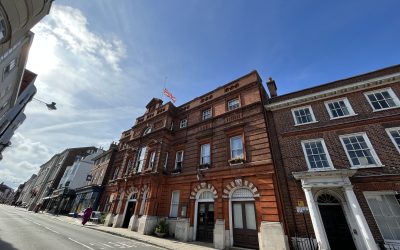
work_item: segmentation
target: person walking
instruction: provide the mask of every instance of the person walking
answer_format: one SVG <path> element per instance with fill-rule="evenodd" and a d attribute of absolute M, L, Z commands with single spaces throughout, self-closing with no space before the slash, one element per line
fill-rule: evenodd
<path fill-rule="evenodd" d="M 94 210 L 90 207 L 92 206 L 88 206 L 84 211 L 84 213 L 82 217 L 82 225 L 85 225 L 90 218 L 91 215 L 93 211 Z"/>

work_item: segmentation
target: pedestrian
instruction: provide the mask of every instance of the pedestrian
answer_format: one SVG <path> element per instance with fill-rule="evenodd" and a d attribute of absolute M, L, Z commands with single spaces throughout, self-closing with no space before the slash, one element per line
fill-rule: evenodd
<path fill-rule="evenodd" d="M 85 225 L 90 218 L 91 215 L 93 211 L 94 210 L 90 207 L 92 206 L 88 206 L 84 211 L 84 213 L 82 217 L 82 225 Z"/>

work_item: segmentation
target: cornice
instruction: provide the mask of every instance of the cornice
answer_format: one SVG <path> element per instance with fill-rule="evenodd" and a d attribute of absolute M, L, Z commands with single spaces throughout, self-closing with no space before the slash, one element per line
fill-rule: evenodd
<path fill-rule="evenodd" d="M 272 111 L 304 104 L 315 101 L 335 97 L 341 95 L 358 91 L 386 85 L 394 83 L 400 80 L 400 73 L 396 73 L 388 75 L 367 80 L 358 82 L 335 88 L 324 90 L 326 91 L 320 91 L 315 93 L 297 97 L 282 101 L 274 102 L 271 99 L 269 104 L 265 105 L 265 108 Z"/>

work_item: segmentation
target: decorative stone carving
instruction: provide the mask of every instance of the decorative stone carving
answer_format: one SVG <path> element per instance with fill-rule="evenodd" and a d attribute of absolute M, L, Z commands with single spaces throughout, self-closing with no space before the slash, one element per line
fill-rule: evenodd
<path fill-rule="evenodd" d="M 246 180 L 243 181 L 242 179 L 235 179 L 235 181 L 230 182 L 224 189 L 222 198 L 226 198 L 225 199 L 229 198 L 229 195 L 232 189 L 235 189 L 241 187 L 246 187 L 252 192 L 254 197 L 259 197 L 260 195 L 258 191 L 258 190 L 253 183 Z"/>
<path fill-rule="evenodd" d="M 213 185 L 202 182 L 194 187 L 192 193 L 191 191 L 190 199 L 196 199 L 197 194 L 200 190 L 204 189 L 208 189 L 212 191 L 214 195 L 214 199 L 217 199 L 218 197 L 217 191 Z"/>

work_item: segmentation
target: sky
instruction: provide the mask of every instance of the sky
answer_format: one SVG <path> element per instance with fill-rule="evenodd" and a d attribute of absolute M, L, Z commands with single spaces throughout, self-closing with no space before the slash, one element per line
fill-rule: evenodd
<path fill-rule="evenodd" d="M 50 14 L 32 29 L 35 35 L 26 68 L 38 74 L 35 84 L 38 90 L 35 97 L 47 102 L 56 102 L 58 109 L 50 112 L 42 103 L 32 101 L 26 108 L 27 119 L 19 128 L 12 139 L 12 146 L 3 152 L 4 159 L 0 163 L 0 181 L 14 188 L 25 181 L 56 153 L 70 147 L 97 146 L 107 148 L 112 141 L 118 141 L 121 132 L 133 126 L 136 117 L 144 113 L 146 104 L 154 97 L 160 98 L 164 84 L 177 99 L 177 106 L 257 69 L 264 81 L 270 76 L 276 80 L 279 95 L 398 64 L 400 56 L 400 2 L 396 0 L 373 1 L 369 0 L 339 1 L 251 0 L 143 0 L 57 0 L 53 4 Z"/>

